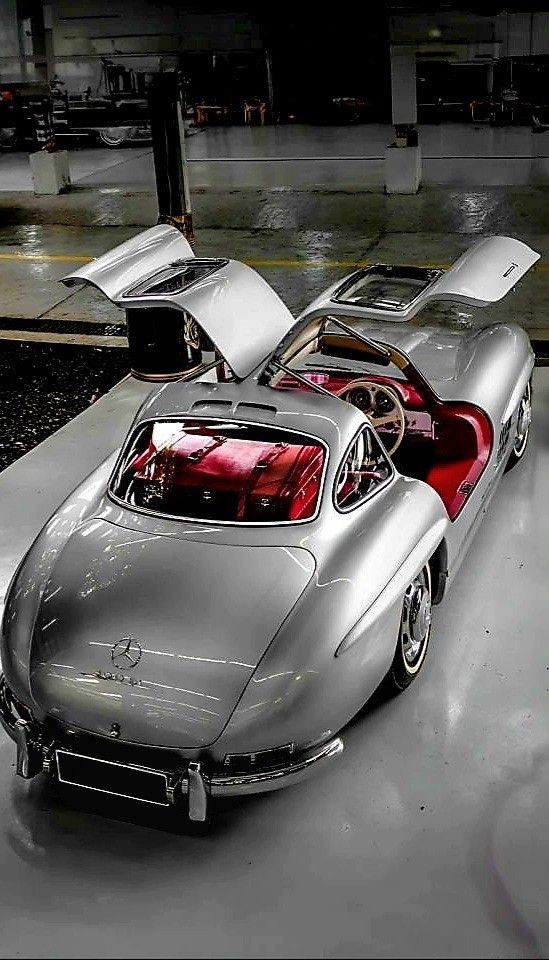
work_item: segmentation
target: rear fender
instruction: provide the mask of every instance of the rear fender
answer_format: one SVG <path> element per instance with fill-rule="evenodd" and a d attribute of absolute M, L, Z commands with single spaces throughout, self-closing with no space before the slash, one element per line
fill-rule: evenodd
<path fill-rule="evenodd" d="M 94 514 L 102 497 L 116 457 L 116 453 L 110 456 L 76 488 L 47 522 L 37 537 L 15 573 L 6 596 L 0 636 L 0 653 L 3 671 L 10 687 L 17 697 L 28 706 L 33 706 L 30 692 L 29 673 L 30 651 L 36 616 L 48 585 L 50 574 L 56 561 L 72 533 L 87 519 Z"/>
<path fill-rule="evenodd" d="M 359 512 L 337 516 L 340 525 L 349 524 L 329 556 L 321 557 L 321 547 L 328 544 L 331 529 L 327 531 L 325 544 L 308 544 L 318 561 L 317 572 L 292 612 L 278 632 L 250 680 L 222 735 L 211 749 L 215 759 L 222 761 L 225 753 L 258 750 L 293 742 L 299 750 L 314 745 L 338 732 L 356 714 L 381 682 L 391 663 L 397 641 L 404 593 L 409 583 L 437 551 L 450 523 L 438 495 L 422 482 L 398 477 L 395 487 L 382 492 L 372 505 L 374 516 L 361 518 Z"/>
<path fill-rule="evenodd" d="M 341 642 L 335 652 L 336 657 L 341 656 L 355 643 L 361 640 L 369 631 L 374 623 L 403 596 L 407 587 L 428 563 L 439 547 L 445 532 L 447 523 L 442 517 L 427 531 L 412 551 L 383 591 L 379 595 L 361 618 Z"/>

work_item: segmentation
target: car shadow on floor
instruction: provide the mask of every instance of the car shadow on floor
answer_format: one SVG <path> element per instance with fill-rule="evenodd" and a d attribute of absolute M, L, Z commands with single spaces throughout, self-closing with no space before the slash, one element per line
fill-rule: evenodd
<path fill-rule="evenodd" d="M 172 852 L 175 838 L 202 841 L 201 845 L 204 850 L 221 836 L 241 830 L 245 819 L 251 817 L 258 806 L 269 802 L 270 794 L 214 801 L 211 807 L 211 813 L 206 823 L 193 823 L 188 819 L 185 798 L 177 805 L 168 809 L 58 784 L 40 773 L 35 779 L 25 782 L 14 776 L 11 785 L 8 816 L 4 821 L 4 832 L 7 843 L 19 857 L 34 863 L 43 862 L 45 858 L 71 849 L 74 855 L 116 851 L 116 859 L 133 859 L 137 833 L 141 847 L 154 856 Z"/>

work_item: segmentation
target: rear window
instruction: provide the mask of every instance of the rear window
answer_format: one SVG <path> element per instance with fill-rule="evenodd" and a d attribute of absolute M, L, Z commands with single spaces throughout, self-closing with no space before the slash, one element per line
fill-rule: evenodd
<path fill-rule="evenodd" d="M 267 523 L 296 522 L 311 519 L 317 512 L 326 457 L 325 447 L 318 439 L 286 430 L 244 423 L 184 419 L 174 420 L 146 421 L 130 438 L 111 483 L 110 493 L 130 506 L 177 518 L 236 523 Z"/>

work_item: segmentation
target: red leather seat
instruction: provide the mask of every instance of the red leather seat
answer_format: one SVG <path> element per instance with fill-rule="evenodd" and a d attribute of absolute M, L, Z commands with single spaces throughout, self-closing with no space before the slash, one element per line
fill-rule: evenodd
<path fill-rule="evenodd" d="M 451 520 L 455 519 L 464 505 L 468 496 L 483 472 L 491 451 L 492 431 L 488 417 L 481 410 L 470 404 L 449 403 L 440 406 L 437 412 L 438 424 L 438 436 L 435 442 L 434 462 L 425 478 L 426 482 L 435 489 L 443 501 Z"/>

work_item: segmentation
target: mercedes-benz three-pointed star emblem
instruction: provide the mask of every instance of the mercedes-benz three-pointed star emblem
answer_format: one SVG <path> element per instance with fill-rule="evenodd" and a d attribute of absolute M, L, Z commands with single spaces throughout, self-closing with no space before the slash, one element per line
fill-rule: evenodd
<path fill-rule="evenodd" d="M 111 650 L 111 658 L 114 665 L 117 670 L 126 670 L 133 669 L 139 662 L 142 656 L 142 650 L 141 646 L 137 640 L 131 637 L 127 637 L 116 643 Z"/>

